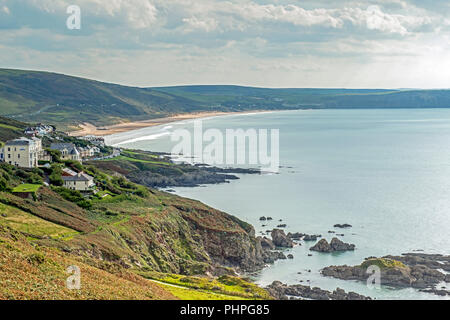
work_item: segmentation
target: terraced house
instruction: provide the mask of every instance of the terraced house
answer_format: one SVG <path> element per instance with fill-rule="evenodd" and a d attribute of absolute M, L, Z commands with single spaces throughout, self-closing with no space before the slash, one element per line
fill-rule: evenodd
<path fill-rule="evenodd" d="M 42 153 L 42 144 L 41 140 L 37 138 L 33 138 L 29 139 L 24 137 L 18 139 L 12 140 L 6 142 L 4 147 L 0 151 L 0 161 L 5 162 L 18 167 L 29 168 L 34 168 L 38 166 L 39 157 Z"/>

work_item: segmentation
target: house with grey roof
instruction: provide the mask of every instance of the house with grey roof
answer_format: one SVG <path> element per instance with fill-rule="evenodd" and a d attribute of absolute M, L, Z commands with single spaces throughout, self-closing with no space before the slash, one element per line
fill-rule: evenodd
<path fill-rule="evenodd" d="M 59 151 L 61 154 L 61 159 L 64 160 L 73 160 L 81 162 L 81 157 L 80 153 L 74 144 L 70 143 L 52 143 L 50 147 L 50 149 Z"/>
<path fill-rule="evenodd" d="M 93 191 L 96 185 L 95 186 L 94 178 L 91 176 L 83 172 L 81 172 L 74 175 L 62 175 L 62 178 L 64 182 L 64 187 L 68 189 L 75 190 L 83 192 L 89 191 Z"/>

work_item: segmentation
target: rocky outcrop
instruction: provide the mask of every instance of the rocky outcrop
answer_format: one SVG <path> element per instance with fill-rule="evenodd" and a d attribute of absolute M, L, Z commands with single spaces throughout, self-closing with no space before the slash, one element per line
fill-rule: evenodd
<path fill-rule="evenodd" d="M 276 247 L 272 241 L 272 240 L 269 239 L 265 237 L 260 237 L 259 239 L 261 243 L 262 248 L 265 249 L 271 250 L 275 250 Z"/>
<path fill-rule="evenodd" d="M 351 251 L 355 250 L 355 246 L 356 245 L 352 244 L 345 243 L 337 238 L 333 238 L 329 244 L 326 239 L 321 239 L 317 244 L 310 248 L 311 251 L 314 251 L 328 253 L 339 251 Z"/>
<path fill-rule="evenodd" d="M 348 293 L 343 290 L 339 288 L 332 292 L 321 289 L 316 287 L 312 288 L 310 286 L 298 285 L 287 285 L 282 283 L 278 281 L 272 282 L 272 284 L 265 288 L 273 297 L 279 300 L 298 299 L 329 300 L 371 300 L 370 297 L 363 296 L 353 292 Z"/>
<path fill-rule="evenodd" d="M 446 256 L 438 254 L 409 253 L 407 253 L 400 256 L 393 256 L 389 255 L 384 257 L 385 258 L 396 260 L 410 266 L 419 265 L 424 265 L 432 269 L 441 269 L 445 271 L 450 272 L 450 256 Z"/>
<path fill-rule="evenodd" d="M 316 240 L 322 236 L 320 235 L 310 235 L 302 233 L 288 233 L 287 236 L 291 239 L 295 240 L 312 241 L 318 241 Z"/>
<path fill-rule="evenodd" d="M 440 296 L 450 296 L 450 292 L 449 290 L 441 289 L 423 289 L 419 290 L 419 291 L 427 293 L 431 293 Z"/>
<path fill-rule="evenodd" d="M 331 252 L 331 247 L 327 240 L 326 239 L 322 239 L 312 247 L 309 249 L 312 251 L 323 252 L 327 252 L 325 253 Z"/>
<path fill-rule="evenodd" d="M 125 176 L 133 182 L 155 188 L 180 187 L 194 187 L 206 184 L 217 184 L 226 183 L 232 180 L 237 180 L 240 178 L 234 174 L 260 174 L 260 170 L 240 168 L 223 168 L 204 166 L 179 165 L 175 168 L 178 169 L 177 174 L 169 174 L 172 172 L 155 172 L 152 170 L 142 170 L 142 168 L 136 168 L 136 170 L 125 170 Z M 101 163 L 95 164 L 101 167 L 105 167 Z"/>
<path fill-rule="evenodd" d="M 396 288 L 402 288 L 411 287 L 419 289 L 424 292 L 428 292 L 443 295 L 446 290 L 435 287 L 442 282 L 449 282 L 450 278 L 440 270 L 447 267 L 450 260 L 450 256 L 418 254 L 405 254 L 401 256 L 386 256 L 382 258 L 367 258 L 361 265 L 355 266 L 332 266 L 324 268 L 321 272 L 324 276 L 332 277 L 344 280 L 353 280 L 366 281 L 374 273 L 367 269 L 372 266 L 377 266 L 380 270 L 380 284 Z"/>
<path fill-rule="evenodd" d="M 331 242 L 330 241 L 330 245 L 332 249 L 332 251 L 351 251 L 355 250 L 355 246 L 356 245 L 352 244 L 345 243 L 337 238 L 333 238 Z"/>
<path fill-rule="evenodd" d="M 350 228 L 353 226 L 351 225 L 346 223 L 344 224 L 336 224 L 335 223 L 334 228 Z"/>
<path fill-rule="evenodd" d="M 287 236 L 286 235 L 284 231 L 279 229 L 273 229 L 271 235 L 273 244 L 277 247 L 288 248 L 292 248 L 294 245 L 293 241 Z"/>

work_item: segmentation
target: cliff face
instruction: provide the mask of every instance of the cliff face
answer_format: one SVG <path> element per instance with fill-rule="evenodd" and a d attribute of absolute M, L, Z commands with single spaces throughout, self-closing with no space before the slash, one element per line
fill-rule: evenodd
<path fill-rule="evenodd" d="M 188 275 L 209 273 L 214 275 L 231 274 L 235 271 L 254 271 L 264 267 L 263 251 L 252 226 L 232 216 L 209 207 L 199 202 L 157 191 L 153 191 L 146 199 L 137 199 L 133 197 L 125 201 L 97 204 L 89 213 L 78 209 L 78 214 L 87 218 L 96 229 L 89 228 L 69 239 L 41 239 L 37 242 L 46 246 L 58 247 L 69 253 L 118 264 L 122 267 Z M 47 202 L 25 203 L 32 213 L 34 207 L 41 210 L 46 206 L 63 208 L 66 201 L 54 194 L 48 189 L 43 189 L 41 197 L 44 201 L 49 198 Z M 15 199 L 18 205 L 24 200 Z M 53 222 L 58 222 L 56 217 L 52 216 Z M 61 214 L 63 220 L 66 214 Z"/>
<path fill-rule="evenodd" d="M 237 218 L 198 202 L 155 190 L 145 188 L 89 168 L 98 182 L 107 185 L 107 196 L 93 197 L 89 200 L 89 206 L 78 206 L 71 195 L 56 188 L 42 186 L 36 194 L 36 201 L 19 198 L 8 191 L 10 187 L 26 182 L 30 175 L 38 173 L 28 172 L 3 164 L 0 168 L 0 175 L 9 178 L 6 191 L 0 193 L 0 225 L 6 224 L 25 234 L 37 244 L 61 249 L 66 252 L 75 255 L 113 263 L 125 268 L 145 271 L 149 270 L 187 275 L 200 274 L 233 274 L 231 268 L 241 271 L 253 271 L 263 267 L 263 254 L 259 239 L 255 238 L 255 233 L 253 227 Z M 37 223 L 30 223 L 31 219 Z"/>

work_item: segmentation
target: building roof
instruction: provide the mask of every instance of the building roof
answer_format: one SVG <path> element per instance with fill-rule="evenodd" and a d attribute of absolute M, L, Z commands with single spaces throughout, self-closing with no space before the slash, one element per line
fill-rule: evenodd
<path fill-rule="evenodd" d="M 74 176 L 62 176 L 62 179 L 65 181 L 92 181 L 94 178 L 91 176 L 85 173 L 81 172 Z"/>
<path fill-rule="evenodd" d="M 70 176 L 76 176 L 77 174 L 78 173 L 68 168 L 63 168 L 62 171 L 64 175 L 64 173 Z"/>
<path fill-rule="evenodd" d="M 70 143 L 52 143 L 49 149 L 61 151 L 66 150 L 70 154 L 80 154 L 74 144 Z"/>
<path fill-rule="evenodd" d="M 17 145 L 29 145 L 35 142 L 27 138 L 22 137 L 22 138 L 11 140 L 8 141 L 4 144 L 8 146 Z"/>

